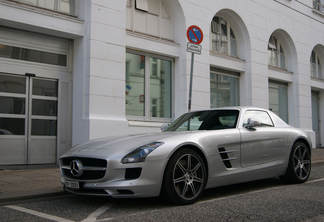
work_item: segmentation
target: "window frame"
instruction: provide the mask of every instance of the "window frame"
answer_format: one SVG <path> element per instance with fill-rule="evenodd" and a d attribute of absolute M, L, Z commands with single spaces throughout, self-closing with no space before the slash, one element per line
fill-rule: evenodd
<path fill-rule="evenodd" d="M 233 72 L 224 70 L 222 70 L 215 68 L 211 68 L 210 73 L 209 71 L 210 75 L 209 82 L 210 80 L 210 108 L 222 108 L 220 107 L 212 107 L 212 101 L 211 103 L 212 97 L 211 98 L 212 94 L 211 81 L 211 76 L 212 74 L 217 75 L 219 75 L 223 77 L 234 78 L 238 80 L 237 85 L 238 83 L 237 96 L 238 96 L 235 100 L 239 101 L 238 102 L 238 104 L 232 105 L 232 104 L 229 106 L 239 106 L 240 104 L 240 74 L 238 73 Z M 226 107 L 224 106 L 223 106 L 221 107 Z"/>
<path fill-rule="evenodd" d="M 268 44 L 267 50 L 268 52 L 268 65 L 274 67 L 281 69 L 286 70 L 287 65 L 286 62 L 286 56 L 284 50 L 284 48 L 281 43 L 280 39 L 276 36 L 272 34 L 269 39 Z M 284 62 L 284 66 L 283 68 L 281 62 L 282 64 L 281 57 L 283 54 Z M 275 59 L 277 60 L 275 61 L 277 65 L 270 63 Z M 272 44 L 271 41 L 273 39 L 275 44 Z M 275 57 L 273 57 L 274 54 L 278 55 Z M 269 54 L 269 53 L 271 52 L 271 58 Z M 273 50 L 276 49 L 277 51 Z M 282 49 L 282 53 L 281 51 Z"/>
<path fill-rule="evenodd" d="M 324 1 L 322 0 L 313 0 L 313 9 L 319 12 L 324 13 Z"/>
<path fill-rule="evenodd" d="M 211 34 L 210 43 L 210 50 L 214 52 L 221 53 L 232 57 L 236 57 L 239 58 L 238 55 L 238 43 L 235 30 L 233 28 L 230 22 L 227 21 L 227 20 L 220 16 L 215 15 L 212 20 L 211 22 L 210 29 Z M 222 50 L 214 50 L 213 47 L 213 34 L 215 35 L 222 36 L 220 37 L 225 36 L 227 39 L 227 52 L 223 52 Z M 214 19 L 216 17 L 220 18 L 219 19 L 219 27 L 220 29 L 218 33 L 218 30 L 214 31 L 213 28 L 214 30 L 213 22 L 215 22 Z M 221 24 L 221 20 L 224 20 L 226 23 L 226 35 L 223 35 L 222 32 Z M 232 55 L 232 39 L 234 39 L 236 43 L 236 55 Z M 232 34 L 231 36 L 232 31 L 235 37 L 236 38 L 232 38 Z M 221 38 L 215 40 L 221 42 L 222 37 Z M 220 46 L 222 45 L 220 44 L 219 44 Z"/>
<path fill-rule="evenodd" d="M 53 0 L 54 2 L 54 7 L 53 9 L 40 6 L 38 2 L 38 0 L 36 4 L 26 2 L 22 0 L 13 0 L 11 1 L 18 2 L 21 4 L 24 4 L 30 6 L 39 8 L 52 11 L 61 13 L 67 15 L 74 16 L 78 16 L 78 0 L 74 0 L 74 13 L 69 13 L 61 10 L 61 4 L 62 2 L 66 2 L 68 0 Z"/>
<path fill-rule="evenodd" d="M 323 76 L 323 68 L 321 64 L 321 60 L 319 55 L 318 54 L 315 50 L 312 50 L 312 52 L 310 58 L 310 67 L 311 77 L 319 79 L 322 79 L 322 81 L 324 77 Z M 314 64 L 312 60 L 313 56 L 313 52 L 315 56 L 315 62 Z M 313 65 L 315 65 L 315 75 L 316 73 L 315 77 L 313 74 L 314 72 L 313 73 L 314 68 L 313 70 Z M 320 71 L 319 69 L 320 66 Z"/>
<path fill-rule="evenodd" d="M 261 110 L 246 110 L 244 116 L 243 122 L 243 126 L 244 128 L 247 124 L 249 118 L 253 118 L 251 119 L 258 121 L 260 124 L 259 128 L 260 127 L 275 127 L 274 122 L 268 112 Z M 270 124 L 267 124 L 263 121 L 260 120 L 262 119 L 258 117 L 262 117 L 262 115 L 268 118 L 265 119 L 270 120 L 269 123 Z M 248 114 L 246 113 L 254 113 L 252 117 L 250 114 Z"/>
<path fill-rule="evenodd" d="M 277 115 L 284 121 L 288 124 L 289 124 L 289 98 L 288 83 L 280 82 L 272 80 L 269 80 L 268 86 L 269 98 L 269 109 Z M 271 86 L 273 88 L 278 87 L 278 102 L 279 103 L 275 105 L 278 105 L 278 112 L 270 108 L 270 90 Z M 286 90 L 286 107 L 284 107 L 280 106 L 280 97 L 282 100 L 282 95 L 280 95 L 280 89 L 279 87 L 287 89 Z M 286 112 L 285 113 L 281 115 L 280 113 L 283 113 L 283 108 L 286 108 Z M 285 115 L 285 117 L 281 116 L 284 115 Z M 272 105 L 274 105 L 273 103 Z"/>
<path fill-rule="evenodd" d="M 155 54 L 147 52 L 141 51 L 137 51 L 130 49 L 126 49 L 126 53 L 128 53 L 140 56 L 145 56 L 144 85 L 144 115 L 142 116 L 126 115 L 126 105 L 125 108 L 125 113 L 126 119 L 130 121 L 135 120 L 133 121 L 155 122 L 164 122 L 168 123 L 171 122 L 174 116 L 174 62 L 175 62 L 174 58 Z M 171 109 L 171 116 L 170 118 L 162 117 L 152 117 L 151 114 L 151 108 L 152 100 L 150 92 L 150 87 L 151 87 L 150 83 L 151 77 L 151 70 L 150 60 L 151 58 L 164 60 L 172 62 L 171 63 L 171 87 L 170 85 L 171 91 L 171 99 L 170 103 Z M 127 62 L 125 59 L 125 69 L 126 67 Z M 126 74 L 125 72 L 125 85 L 126 83 Z M 125 96 L 125 103 L 126 101 L 126 94 Z"/>

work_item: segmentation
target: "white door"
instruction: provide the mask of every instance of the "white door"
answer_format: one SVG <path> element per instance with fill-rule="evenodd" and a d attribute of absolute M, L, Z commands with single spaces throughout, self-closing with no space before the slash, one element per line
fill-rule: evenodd
<path fill-rule="evenodd" d="M 0 165 L 27 164 L 48 164 L 56 162 L 57 138 L 57 115 L 58 93 L 58 81 L 55 79 L 40 78 L 26 75 L 27 76 L 4 74 L 0 73 Z"/>

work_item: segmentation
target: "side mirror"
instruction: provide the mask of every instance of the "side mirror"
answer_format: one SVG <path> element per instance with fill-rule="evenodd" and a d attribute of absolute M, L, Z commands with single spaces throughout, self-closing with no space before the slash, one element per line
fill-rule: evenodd
<path fill-rule="evenodd" d="M 165 123 L 165 125 L 164 123 L 161 127 L 161 131 L 163 132 L 168 128 L 170 124 Z"/>
<path fill-rule="evenodd" d="M 248 121 L 246 126 L 245 124 L 245 128 L 249 128 L 248 129 L 256 127 L 261 126 L 260 122 L 251 118 L 248 118 Z"/>

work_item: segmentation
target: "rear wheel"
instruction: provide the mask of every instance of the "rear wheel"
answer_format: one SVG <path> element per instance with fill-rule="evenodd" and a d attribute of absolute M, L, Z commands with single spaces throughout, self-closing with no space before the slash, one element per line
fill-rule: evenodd
<path fill-rule="evenodd" d="M 302 142 L 299 142 L 295 143 L 291 151 L 289 162 L 286 174 L 280 178 L 282 179 L 282 180 L 289 183 L 302 183 L 306 181 L 307 181 L 311 171 L 311 156 L 310 149 Z"/>
<path fill-rule="evenodd" d="M 204 162 L 198 153 L 190 149 L 182 149 L 175 153 L 170 159 L 167 165 L 164 176 L 162 189 L 161 196 L 168 201 L 177 204 L 191 204 L 197 201 L 202 194 L 206 184 L 207 179 L 206 176 L 206 170 Z"/>

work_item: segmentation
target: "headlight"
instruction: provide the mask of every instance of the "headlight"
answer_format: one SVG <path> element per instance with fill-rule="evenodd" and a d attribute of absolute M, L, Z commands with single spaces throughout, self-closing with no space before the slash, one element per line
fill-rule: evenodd
<path fill-rule="evenodd" d="M 138 148 L 133 151 L 129 153 L 122 159 L 122 163 L 129 163 L 144 162 L 148 154 L 149 154 L 158 147 L 164 144 L 163 142 L 152 142 L 154 143 L 147 144 Z"/>

